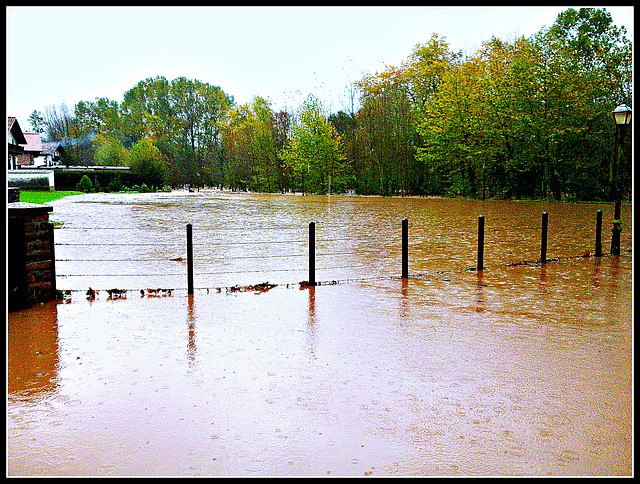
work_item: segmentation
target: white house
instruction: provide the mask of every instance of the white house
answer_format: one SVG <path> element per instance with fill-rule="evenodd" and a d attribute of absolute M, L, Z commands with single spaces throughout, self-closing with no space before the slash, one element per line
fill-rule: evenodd
<path fill-rule="evenodd" d="M 23 146 L 24 150 L 22 154 L 18 155 L 18 164 L 21 166 L 30 166 L 34 165 L 34 161 L 36 157 L 40 156 L 42 149 L 42 145 L 41 138 L 39 133 L 24 133 L 24 135 L 26 142 Z"/>
<path fill-rule="evenodd" d="M 34 166 L 44 166 L 49 167 L 58 165 L 61 158 L 64 153 L 64 149 L 59 141 L 53 142 L 42 142 L 42 149 L 40 155 L 34 158 Z"/>
<path fill-rule="evenodd" d="M 16 117 L 8 117 L 7 133 L 8 147 L 8 170 L 12 170 L 18 168 L 18 157 L 24 153 L 24 146 L 27 142 Z"/>

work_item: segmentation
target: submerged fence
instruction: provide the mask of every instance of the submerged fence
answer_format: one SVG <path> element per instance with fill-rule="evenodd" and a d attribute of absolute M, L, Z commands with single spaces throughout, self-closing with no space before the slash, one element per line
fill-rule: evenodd
<path fill-rule="evenodd" d="M 287 243 L 306 244 L 307 253 L 282 253 L 267 255 L 249 255 L 220 257 L 212 260 L 252 259 L 261 258 L 289 258 L 307 259 L 307 263 L 302 262 L 296 266 L 269 270 L 270 271 L 306 272 L 309 276 L 303 281 L 295 281 L 304 287 L 319 285 L 317 277 L 316 256 L 319 255 L 316 250 L 316 222 L 309 222 L 307 239 L 270 240 L 269 244 Z M 195 277 L 202 275 L 217 275 L 233 273 L 260 272 L 269 272 L 264 269 L 254 271 L 238 269 L 232 271 L 194 272 L 194 255 L 193 226 L 190 222 L 186 227 L 186 242 L 175 241 L 169 244 L 186 249 L 186 260 L 181 257 L 168 259 L 173 262 L 186 262 L 186 271 L 177 272 L 161 271 L 156 273 L 128 274 L 117 273 L 107 274 L 72 274 L 58 273 L 59 277 L 105 276 L 131 277 L 170 276 L 181 276 L 186 278 L 188 294 L 193 294 L 195 289 Z M 409 220 L 405 218 L 401 220 L 400 240 L 400 277 L 404 279 L 410 278 L 409 267 Z M 548 213 L 543 211 L 540 232 L 540 260 L 525 261 L 506 264 L 512 266 L 532 264 L 544 264 L 554 259 L 548 259 Z M 475 268 L 465 269 L 469 271 L 483 271 L 485 267 L 484 262 L 485 240 L 485 216 L 479 215 L 477 224 L 477 262 Z M 155 242 L 125 241 L 106 243 L 98 243 L 91 241 L 82 242 L 56 243 L 55 246 L 149 246 L 168 246 L 167 242 Z M 167 258 L 117 259 L 102 258 L 98 259 L 79 259 L 55 259 L 61 262 L 136 262 L 167 261 Z M 602 211 L 598 210 L 596 214 L 595 248 L 594 257 L 602 257 Z M 240 242 L 236 241 L 233 245 L 252 244 L 264 245 L 266 241 L 250 241 Z M 322 269 L 351 269 L 363 266 L 347 265 L 346 266 L 330 267 Z M 338 238 L 324 238 L 323 242 L 345 240 Z M 215 249 L 216 243 L 207 243 L 206 246 L 211 250 Z M 590 257 L 591 253 L 587 252 L 577 257 Z M 324 255 L 335 255 L 339 251 L 321 254 Z M 614 249 L 612 244 L 612 254 Z"/>

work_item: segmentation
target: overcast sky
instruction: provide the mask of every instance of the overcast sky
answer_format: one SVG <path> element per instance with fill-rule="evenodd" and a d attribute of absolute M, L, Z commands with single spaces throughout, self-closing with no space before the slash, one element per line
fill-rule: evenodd
<path fill-rule="evenodd" d="M 398 65 L 409 55 L 416 44 L 426 42 L 433 32 L 445 37 L 454 51 L 473 52 L 493 36 L 509 40 L 521 35 L 530 36 L 545 26 L 551 26 L 559 13 L 569 7 L 295 7 L 198 8 L 145 7 L 6 7 L 6 97 L 7 115 L 16 116 L 24 130 L 30 129 L 27 119 L 33 110 L 43 111 L 47 106 L 66 104 L 71 108 L 79 101 L 92 101 L 102 96 L 122 103 L 123 94 L 141 80 L 162 75 L 170 81 L 181 76 L 219 86 L 239 104 L 249 102 L 254 95 L 270 99 L 274 109 L 295 109 L 311 93 L 319 97 L 332 113 L 346 107 L 346 86 L 362 77 L 363 72 L 380 72 L 388 65 Z M 612 14 L 614 23 L 627 29 L 629 38 L 633 39 L 633 7 L 603 7 Z"/>

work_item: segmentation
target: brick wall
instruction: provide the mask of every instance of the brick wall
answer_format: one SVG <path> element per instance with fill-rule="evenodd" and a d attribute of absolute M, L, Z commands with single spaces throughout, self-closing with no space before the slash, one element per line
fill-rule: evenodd
<path fill-rule="evenodd" d="M 53 242 L 53 225 L 48 220 L 52 207 L 41 205 L 16 202 L 8 204 L 9 221 L 8 226 L 8 256 L 9 282 L 8 286 L 9 310 L 18 310 L 55 298 L 55 254 Z"/>

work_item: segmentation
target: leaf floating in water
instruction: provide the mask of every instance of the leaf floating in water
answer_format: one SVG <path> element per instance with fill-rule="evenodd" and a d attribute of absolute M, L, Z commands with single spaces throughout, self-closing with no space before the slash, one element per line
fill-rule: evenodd
<path fill-rule="evenodd" d="M 70 299 L 72 294 L 71 290 L 56 290 L 56 299 L 59 300 L 64 300 L 66 301 Z"/>
<path fill-rule="evenodd" d="M 265 282 L 265 283 L 253 285 L 241 286 L 238 285 L 227 288 L 227 294 L 239 292 L 254 292 L 258 294 L 266 292 L 277 286 L 277 284 L 270 284 L 269 282 Z"/>
<path fill-rule="evenodd" d="M 153 289 L 149 288 L 146 290 L 149 297 L 153 296 L 157 297 L 166 296 L 171 296 L 172 294 L 172 289 L 167 289 L 163 288 Z M 144 290 L 141 290 L 141 294 L 144 295 Z"/>
<path fill-rule="evenodd" d="M 127 290 L 123 289 L 110 289 L 106 290 L 109 295 L 111 299 L 121 298 L 125 298 L 126 300 L 126 294 Z"/>

